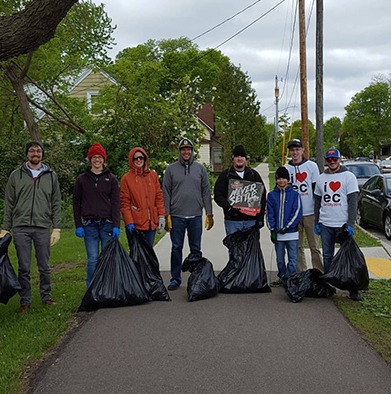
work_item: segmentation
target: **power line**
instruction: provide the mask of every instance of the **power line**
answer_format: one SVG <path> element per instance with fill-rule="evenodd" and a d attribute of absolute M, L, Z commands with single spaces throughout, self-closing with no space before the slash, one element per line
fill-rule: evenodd
<path fill-rule="evenodd" d="M 202 33 L 191 39 L 191 41 L 194 41 L 199 38 L 210 32 L 219 27 L 227 22 L 231 20 L 242 13 L 256 4 L 262 1 L 263 0 L 258 0 L 243 9 L 232 16 L 226 19 L 220 23 Z"/>

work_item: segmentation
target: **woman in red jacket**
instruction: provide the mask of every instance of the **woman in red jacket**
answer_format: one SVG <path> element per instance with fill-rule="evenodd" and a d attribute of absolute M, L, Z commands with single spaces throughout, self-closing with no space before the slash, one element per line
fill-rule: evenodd
<path fill-rule="evenodd" d="M 144 149 L 137 147 L 130 150 L 128 158 L 130 170 L 122 177 L 120 184 L 120 201 L 121 213 L 126 226 L 126 230 L 129 246 L 131 241 L 132 232 L 135 228 L 145 234 L 148 244 L 153 246 L 156 230 L 160 233 L 164 230 L 165 224 L 165 212 L 162 192 L 157 173 L 149 168 L 149 159 L 147 154 Z"/>

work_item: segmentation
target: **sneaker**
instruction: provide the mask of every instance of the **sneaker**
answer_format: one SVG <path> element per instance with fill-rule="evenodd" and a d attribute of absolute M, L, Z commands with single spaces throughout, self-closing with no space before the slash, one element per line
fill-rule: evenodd
<path fill-rule="evenodd" d="M 48 306 L 52 305 L 56 305 L 57 303 L 51 299 L 43 301 L 42 300 L 42 304 L 45 305 L 50 305 Z"/>
<path fill-rule="evenodd" d="M 275 287 L 279 287 L 283 286 L 283 283 L 281 279 L 279 278 L 278 277 L 275 281 L 271 282 L 270 286 Z"/>
<path fill-rule="evenodd" d="M 19 309 L 19 314 L 23 314 L 29 310 L 30 308 L 30 304 L 23 304 L 25 305 L 21 305 Z"/>
<path fill-rule="evenodd" d="M 177 290 L 180 286 L 180 284 L 175 280 L 171 280 L 168 287 L 168 290 Z"/>
<path fill-rule="evenodd" d="M 349 294 L 349 298 L 354 301 L 362 301 L 363 299 L 363 297 L 361 293 L 357 291 L 351 291 Z"/>

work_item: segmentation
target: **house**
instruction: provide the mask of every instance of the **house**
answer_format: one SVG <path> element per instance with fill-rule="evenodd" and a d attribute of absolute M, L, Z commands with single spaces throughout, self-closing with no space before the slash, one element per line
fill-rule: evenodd
<path fill-rule="evenodd" d="M 207 165 L 211 168 L 212 172 L 222 172 L 223 170 L 222 155 L 223 149 L 215 130 L 214 123 L 214 111 L 212 103 L 208 103 L 203 105 L 196 115 L 195 115 L 198 121 L 204 130 L 204 135 L 200 142 L 199 157 L 199 162 Z"/>
<path fill-rule="evenodd" d="M 70 89 L 68 93 L 69 97 L 81 99 L 86 100 L 88 108 L 93 114 L 93 106 L 94 100 L 99 94 L 100 89 L 104 86 L 114 84 L 119 84 L 116 80 L 106 72 L 102 70 L 98 71 L 94 71 L 90 69 L 85 69 L 81 74 L 76 80 Z"/>

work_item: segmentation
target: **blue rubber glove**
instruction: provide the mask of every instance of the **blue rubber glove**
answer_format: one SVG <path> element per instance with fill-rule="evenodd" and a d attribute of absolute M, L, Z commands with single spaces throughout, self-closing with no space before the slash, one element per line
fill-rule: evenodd
<path fill-rule="evenodd" d="M 112 232 L 112 238 L 119 238 L 120 236 L 120 228 L 118 227 L 113 227 Z"/>
<path fill-rule="evenodd" d="M 130 234 L 135 228 L 135 226 L 132 222 L 130 225 L 129 223 L 126 227 L 127 230 Z"/>
<path fill-rule="evenodd" d="M 78 237 L 83 238 L 85 237 L 85 234 L 84 227 L 77 227 L 75 231 L 75 235 Z"/>
<path fill-rule="evenodd" d="M 315 234 L 319 236 L 320 236 L 320 228 L 319 224 L 315 224 L 314 229 Z"/>
<path fill-rule="evenodd" d="M 347 227 L 347 231 L 348 231 L 350 237 L 352 237 L 354 234 L 354 229 L 353 227 L 348 225 Z"/>

